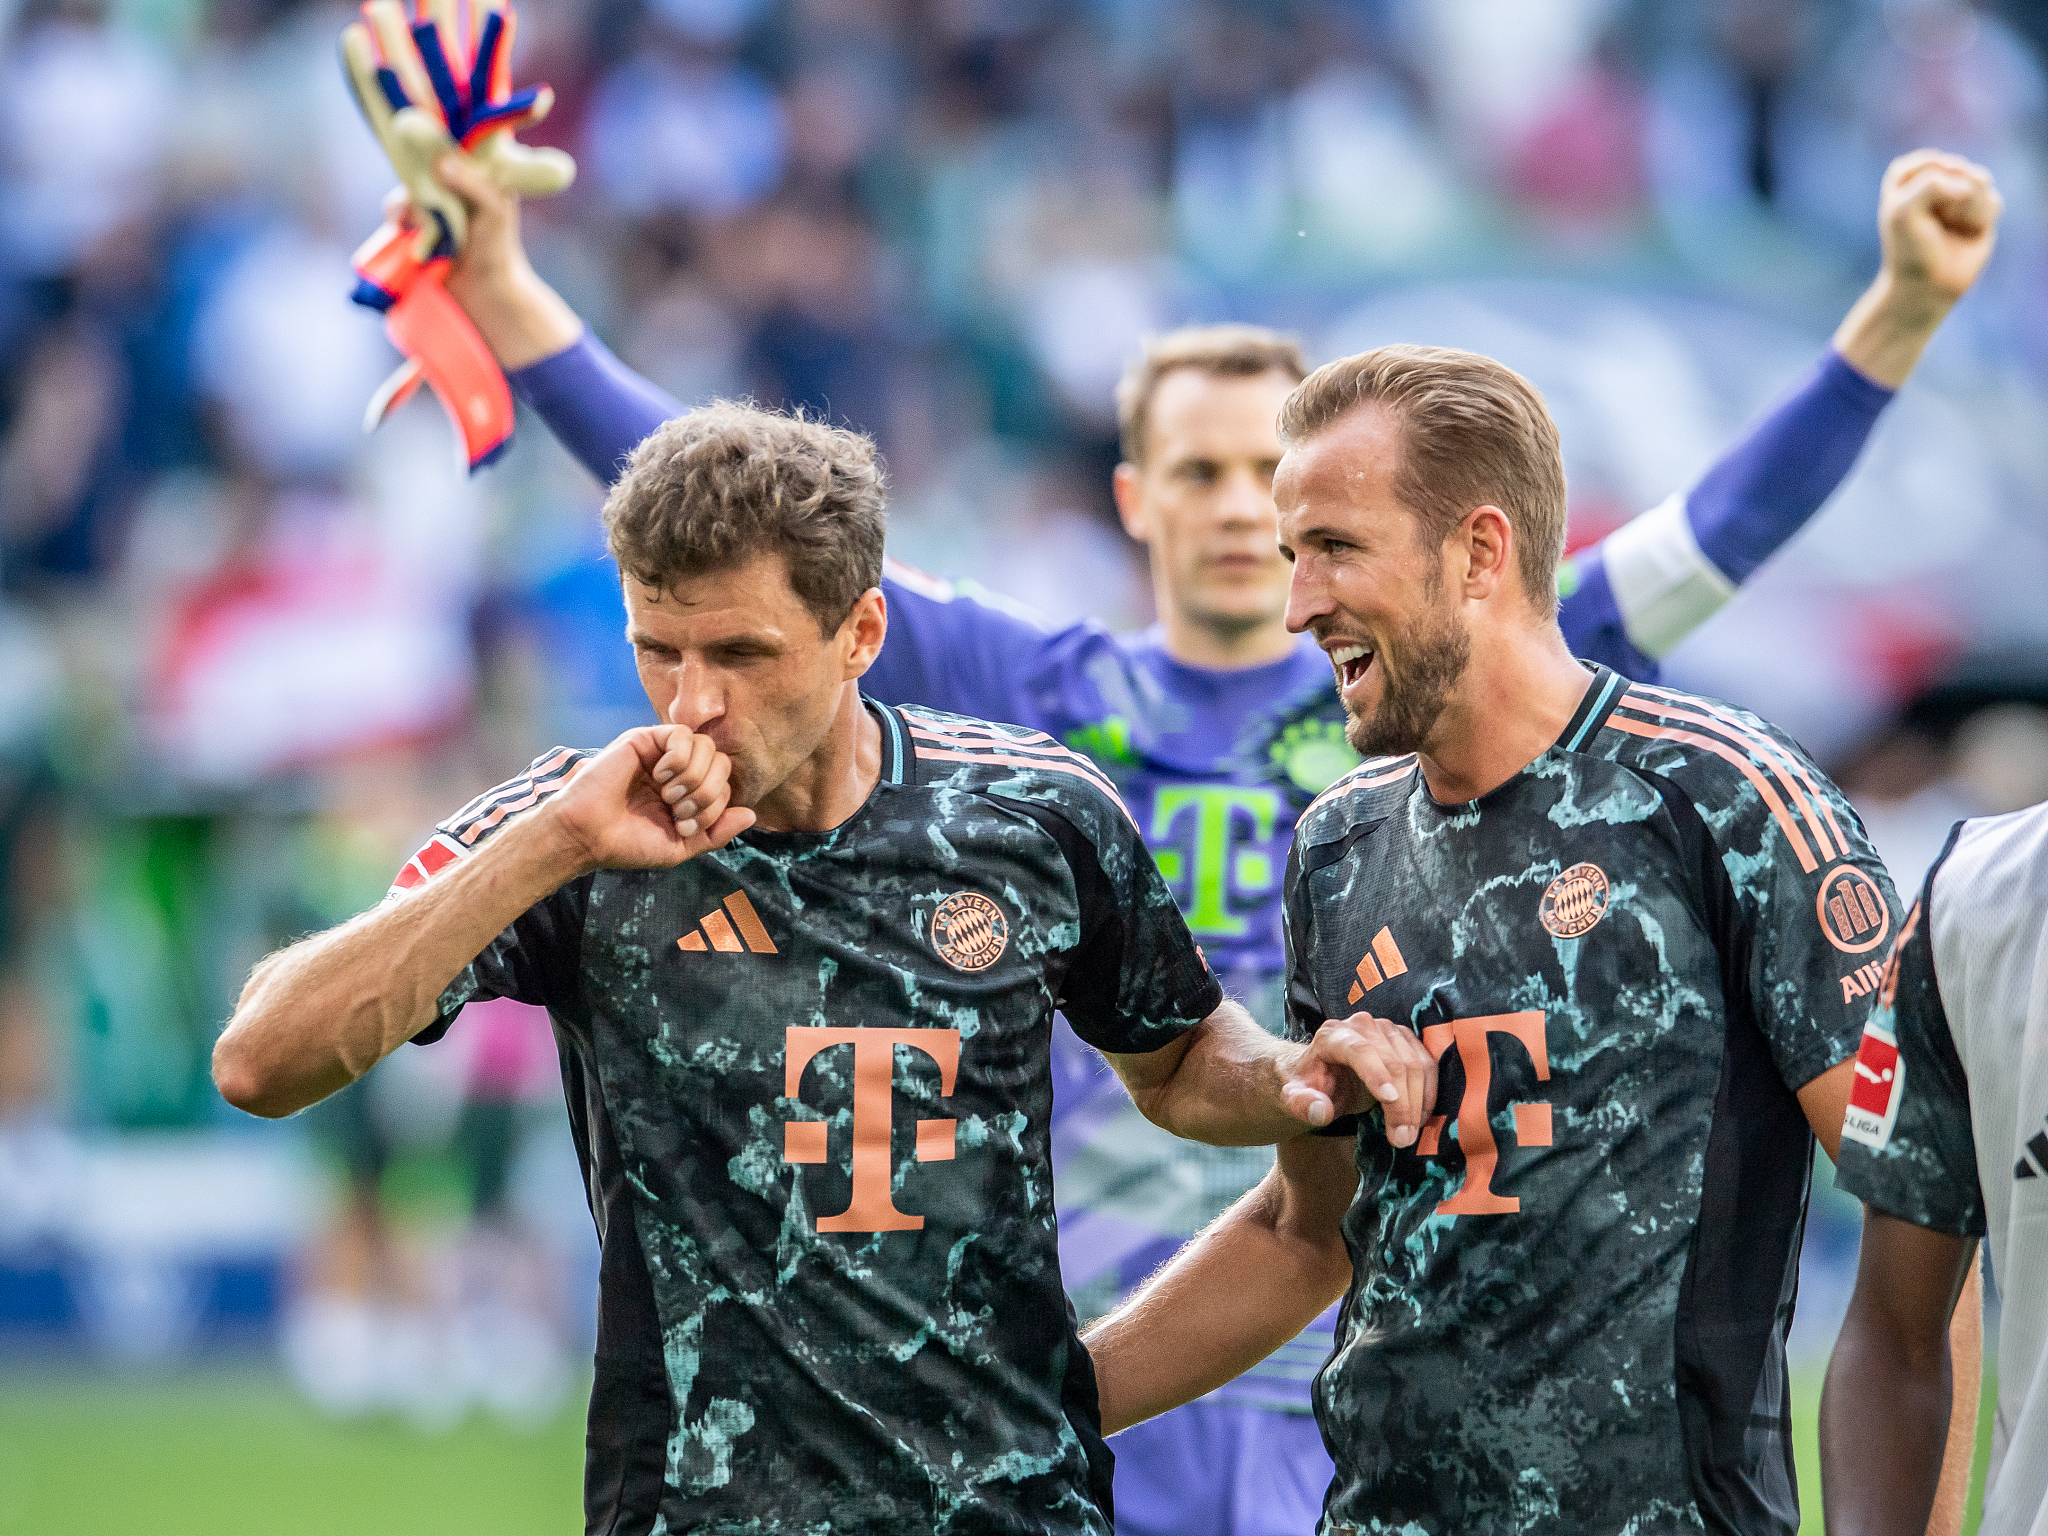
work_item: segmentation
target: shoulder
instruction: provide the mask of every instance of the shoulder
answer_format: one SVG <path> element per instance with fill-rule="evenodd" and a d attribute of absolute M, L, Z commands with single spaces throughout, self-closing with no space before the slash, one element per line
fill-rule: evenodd
<path fill-rule="evenodd" d="M 2048 924 L 2048 803 L 2014 813 L 1965 821 L 1956 828 L 1949 847 L 1930 873 L 1925 901 L 1927 940 L 1945 991 L 1954 990 L 1958 1002 L 2014 1009 L 2038 985 L 2043 927 Z M 1964 1005 L 1963 1014 L 1974 1016 L 1980 1008 Z"/>
<path fill-rule="evenodd" d="M 1298 820 L 1295 841 L 1299 847 L 1342 840 L 1364 822 L 1382 820 L 1412 793 L 1420 764 L 1416 755 L 1369 758 L 1334 782 L 1311 802 Z"/>
<path fill-rule="evenodd" d="M 414 887 L 479 847 L 516 818 L 534 809 L 565 785 L 592 753 L 583 749 L 557 747 L 537 758 L 523 773 L 482 793 L 449 817 L 437 823 L 433 835 L 412 858 L 392 883 L 393 894 Z"/>
<path fill-rule="evenodd" d="M 1804 869 L 1810 872 L 1862 845 L 1861 829 L 1840 791 L 1791 737 L 1750 711 L 1717 699 L 1644 683 L 1628 687 L 1581 751 L 1668 781 L 1689 799 L 1719 841 L 1728 842 L 1741 828 L 1765 837 L 1774 826 Z"/>
<path fill-rule="evenodd" d="M 1044 732 L 916 706 L 902 706 L 899 711 L 907 728 L 917 783 L 1043 804 L 1086 825 L 1106 816 L 1130 823 L 1130 815 L 1112 784 L 1091 760 L 1057 743 Z"/>
<path fill-rule="evenodd" d="M 2037 926 L 2043 908 L 2048 906 L 2048 802 L 2007 815 L 1972 819 L 1957 825 L 1949 848 L 1937 863 L 1929 880 L 1937 926 L 1977 929 Z"/>

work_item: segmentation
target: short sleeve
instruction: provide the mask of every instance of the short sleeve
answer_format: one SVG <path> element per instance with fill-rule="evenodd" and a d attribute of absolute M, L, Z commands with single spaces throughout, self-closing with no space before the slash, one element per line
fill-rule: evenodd
<path fill-rule="evenodd" d="M 1090 789 L 1084 806 L 1069 805 L 1044 817 L 1064 853 L 1074 877 L 1080 911 L 1080 936 L 1062 975 L 1059 1006 L 1078 1036 L 1103 1052 L 1141 1055 L 1167 1046 L 1216 1010 L 1224 995 L 1128 813 L 1107 792 Z"/>
<path fill-rule="evenodd" d="M 1930 914 L 1938 862 L 1894 945 L 1863 1033 L 1837 1167 L 1837 1184 L 1874 1209 L 1917 1226 L 1961 1236 L 1984 1236 L 1986 1217 L 1972 1128 L 1968 1083 L 1950 1029 L 1935 970 Z"/>
<path fill-rule="evenodd" d="M 1887 950 L 1903 915 L 1891 878 L 1847 799 L 1798 747 L 1759 723 L 1749 730 L 1755 747 L 1750 792 L 1737 814 L 1720 807 L 1701 806 L 1715 838 L 1734 895 L 1733 933 L 1722 935 L 1724 957 L 1736 972 L 1783 1083 L 1796 1091 L 1856 1053 Z"/>
<path fill-rule="evenodd" d="M 437 1019 L 413 1038 L 415 1044 L 431 1044 L 444 1036 L 454 1018 L 466 1004 L 500 997 L 557 1010 L 573 1002 L 577 983 L 582 928 L 590 881 L 586 876 L 564 886 L 524 912 L 446 985 L 437 1002 Z M 536 760 L 525 774 L 494 787 L 436 826 L 433 834 L 394 879 L 386 900 L 401 900 L 466 859 L 477 856 L 503 829 L 541 804 L 564 785 L 587 757 L 582 752 L 560 747 Z"/>
<path fill-rule="evenodd" d="M 1310 962 L 1313 949 L 1312 913 L 1308 897 L 1308 883 L 1302 871 L 1298 841 L 1290 850 L 1283 884 L 1283 915 L 1286 972 L 1284 1020 L 1287 1038 L 1301 1043 L 1311 1040 L 1326 1018 L 1314 987 Z M 1341 1116 L 1309 1134 L 1324 1137 L 1354 1137 L 1367 1117 L 1357 1114 Z"/>
<path fill-rule="evenodd" d="M 1309 962 L 1312 951 L 1311 917 L 1306 880 L 1302 873 L 1298 843 L 1289 851 L 1283 885 L 1283 917 L 1286 973 L 1285 1024 L 1287 1038 L 1300 1042 L 1311 1040 L 1325 1019 L 1314 988 Z"/>

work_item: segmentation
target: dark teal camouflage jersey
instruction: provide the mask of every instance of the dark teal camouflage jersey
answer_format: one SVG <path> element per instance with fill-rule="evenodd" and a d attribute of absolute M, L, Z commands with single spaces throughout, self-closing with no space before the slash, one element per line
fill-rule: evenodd
<path fill-rule="evenodd" d="M 1168 1045 L 1217 1006 L 1221 995 L 1127 814 L 1092 766 L 1038 734 L 922 710 L 871 706 L 885 733 L 882 781 L 857 815 L 829 834 L 754 833 L 670 872 L 602 872 L 569 884 L 517 921 L 445 991 L 437 1033 L 467 1000 L 506 995 L 549 1008 L 560 1044 L 571 1116 L 602 1241 L 601 1317 L 585 1486 L 588 1529 L 610 1533 L 1107 1533 L 1110 1456 L 1099 1434 L 1093 1375 L 1061 1288 L 1049 1156 L 1048 1037 L 1055 1008 L 1103 1050 L 1141 1053 Z M 427 877 L 564 782 L 582 755 L 561 750 L 444 824 L 401 884 Z"/>
<path fill-rule="evenodd" d="M 1509 1533 L 1787 1532 L 1799 1527 L 1784 1363 L 1813 1142 L 1794 1091 L 1853 1053 L 1866 1009 L 1862 979 L 1898 920 L 1892 886 L 1846 802 L 1795 745 L 1752 715 L 1710 700 L 1626 682 L 1602 668 L 1559 743 L 1479 802 L 1438 806 L 1410 758 L 1370 760 L 1327 792 L 1302 818 L 1288 874 L 1291 1024 L 1299 1033 L 1362 1008 L 1413 1027 L 1440 1061 L 1438 1111 L 1413 1149 L 1394 1152 L 1375 1123 L 1357 1134 L 1361 1189 L 1344 1225 L 1355 1276 L 1315 1406 L 1339 1470 L 1326 1501 L 1324 1532 Z"/>

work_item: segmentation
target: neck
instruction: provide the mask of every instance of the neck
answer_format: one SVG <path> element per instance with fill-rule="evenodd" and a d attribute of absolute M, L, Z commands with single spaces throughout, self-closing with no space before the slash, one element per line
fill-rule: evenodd
<path fill-rule="evenodd" d="M 1491 636 L 1475 635 L 1470 663 L 1419 756 L 1423 775 L 1432 797 L 1443 805 L 1474 800 L 1505 783 L 1556 742 L 1588 690 L 1593 676 L 1574 659 L 1554 621 L 1544 620 L 1538 628 L 1511 620 L 1503 630 Z"/>
<path fill-rule="evenodd" d="M 758 828 L 767 831 L 825 832 L 833 829 L 852 817 L 866 801 L 879 779 L 881 758 L 881 728 L 861 701 L 857 680 L 842 684 L 834 717 L 823 739 L 796 771 L 755 806 Z"/>
<path fill-rule="evenodd" d="M 1216 620 L 1192 615 L 1174 601 L 1164 585 L 1155 581 L 1155 595 L 1167 654 L 1184 665 L 1221 670 L 1243 670 L 1283 660 L 1293 654 L 1299 644 L 1299 638 L 1287 630 L 1282 614 L 1247 625 L 1220 625 Z"/>

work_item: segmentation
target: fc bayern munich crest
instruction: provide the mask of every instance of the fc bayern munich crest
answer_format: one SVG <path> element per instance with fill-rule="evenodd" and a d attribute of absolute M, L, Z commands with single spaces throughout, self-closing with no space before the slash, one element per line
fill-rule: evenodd
<path fill-rule="evenodd" d="M 1008 936 L 1008 923 L 998 904 L 975 892 L 960 892 L 945 898 L 934 911 L 931 922 L 931 943 L 941 958 L 958 970 L 976 973 L 993 964 L 1005 952 Z"/>
<path fill-rule="evenodd" d="M 1568 939 L 1581 937 L 1599 923 L 1607 909 L 1609 901 L 1609 882 L 1603 871 L 1594 863 L 1580 863 L 1565 870 L 1550 883 L 1542 896 L 1539 913 L 1542 926 L 1555 937 Z"/>

